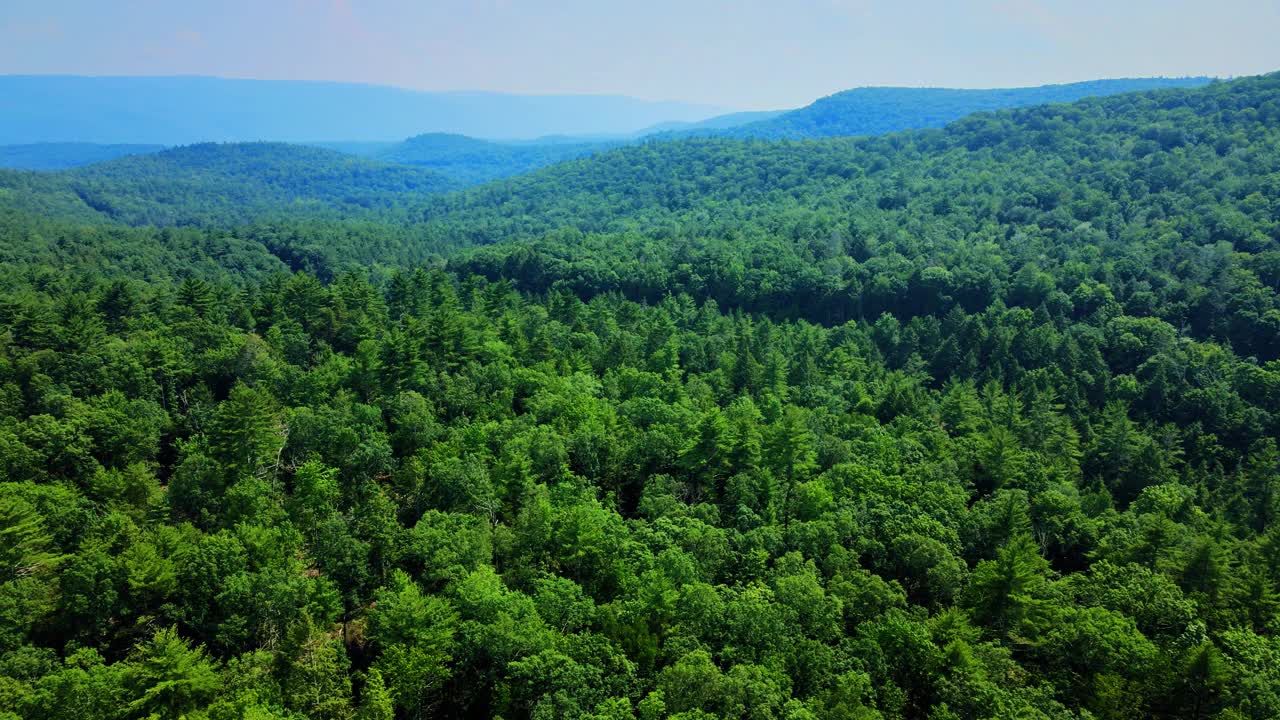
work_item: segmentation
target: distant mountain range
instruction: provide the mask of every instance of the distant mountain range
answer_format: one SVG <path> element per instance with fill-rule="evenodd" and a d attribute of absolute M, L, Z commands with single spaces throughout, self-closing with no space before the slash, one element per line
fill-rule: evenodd
<path fill-rule="evenodd" d="M 110 144 L 136 143 L 174 145 L 210 141 L 392 141 L 427 132 L 448 132 L 488 138 L 526 138 L 547 135 L 627 135 L 664 122 L 696 122 L 725 112 L 723 108 L 676 102 L 655 102 L 616 96 L 531 96 L 481 92 L 420 92 L 384 86 L 321 82 L 245 80 L 200 77 L 0 76 L 0 143 L 21 144 L 74 141 Z"/>
<path fill-rule="evenodd" d="M 101 144 L 81 142 L 58 142 L 0 146 L 0 167 L 33 170 L 57 170 L 81 166 L 114 159 L 119 157 L 157 152 L 164 149 L 164 145 L 144 144 Z"/>
<path fill-rule="evenodd" d="M 1209 77 L 1106 80 L 1025 88 L 985 90 L 914 88 L 860 88 L 832 95 L 797 110 L 724 114 L 697 121 L 673 121 L 651 124 L 630 133 L 601 136 L 555 134 L 534 140 L 492 141 L 454 132 L 415 133 L 399 142 L 356 140 L 306 143 L 384 164 L 373 176 L 382 177 L 388 167 L 409 165 L 427 172 L 413 187 L 443 190 L 508 177 L 636 142 L 658 142 L 688 138 L 791 140 L 874 134 L 941 126 L 974 112 L 1046 104 L 1141 90 L 1200 86 L 1213 82 Z M 158 150 L 156 145 L 106 145 L 64 142 L 0 147 L 0 167 L 40 170 L 68 168 Z M 120 85 L 155 92 L 169 80 L 180 95 L 203 87 L 211 92 L 196 107 L 229 102 L 226 93 L 231 89 L 251 95 L 269 95 L 276 105 L 292 94 L 314 92 L 313 101 L 336 87 L 342 92 L 401 93 L 390 89 L 310 83 L 258 83 L 251 81 L 212 81 L 201 78 L 174 79 L 156 78 L 157 84 L 125 78 Z M 329 168 L 335 156 L 285 152 L 284 146 L 252 146 L 259 158 L 249 166 L 237 145 L 204 145 L 199 152 L 164 152 L 161 176 L 167 176 L 177 166 L 194 160 L 202 168 L 220 154 L 228 154 L 237 173 L 265 166 L 265 157 L 298 169 L 316 163 Z M 511 117 L 503 120 L 526 135 L 550 126 L 537 119 Z M 275 131 L 297 140 L 310 127 L 309 120 L 290 130 L 282 125 Z M 367 112 L 360 117 L 375 127 L 386 127 L 390 121 L 380 113 Z M 487 103 L 520 103 L 536 99 L 488 95 Z M 546 109 L 558 101 L 605 101 L 601 98 L 541 98 Z M 2 129 L 16 120 L 0 115 L 0 139 L 6 137 Z M 138 167 L 136 163 L 110 164 L 113 168 Z M 78 83 L 82 89 L 92 86 L 103 91 L 102 84 Z M 0 106 L 13 103 L 12 98 L 0 95 Z M 247 127 L 253 119 L 246 116 L 236 121 Z M 344 128 L 348 138 L 358 136 L 357 131 Z M 632 125 L 653 108 L 647 108 L 632 121 Z M 14 78 L 0 78 L 0 88 Z M 261 119 L 272 113 L 257 110 Z M 622 104 L 639 102 L 614 98 Z M 207 117 L 192 122 L 215 122 Z"/>
<path fill-rule="evenodd" d="M 697 137 L 744 139 L 814 139 L 838 136 L 876 135 L 903 130 L 941 126 L 975 112 L 1075 101 L 1087 97 L 1155 89 L 1197 87 L 1213 82 L 1209 77 L 1106 80 L 1025 88 L 982 90 L 915 88 L 860 88 L 832 95 L 797 110 L 733 113 L 694 123 L 664 123 L 628 139 L 555 138 L 521 143 L 501 143 L 448 134 L 424 134 L 392 145 L 329 144 L 334 148 L 390 162 L 414 165 L 430 169 L 467 185 L 510 176 L 638 141 L 661 141 Z"/>

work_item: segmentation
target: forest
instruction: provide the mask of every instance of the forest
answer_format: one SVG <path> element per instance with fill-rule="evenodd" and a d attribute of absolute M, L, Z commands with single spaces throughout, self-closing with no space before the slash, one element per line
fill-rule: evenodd
<path fill-rule="evenodd" d="M 0 720 L 550 718 L 646 720 L 1276 719 L 1280 709 L 1280 74 L 970 115 L 944 127 L 869 137 L 775 141 L 716 138 L 644 141 L 465 190 L 435 172 L 277 144 L 191 146 L 57 173 L 0 172 Z"/>

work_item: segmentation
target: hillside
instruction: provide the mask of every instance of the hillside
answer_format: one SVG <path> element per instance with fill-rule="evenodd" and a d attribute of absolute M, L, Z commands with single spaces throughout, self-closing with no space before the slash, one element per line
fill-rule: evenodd
<path fill-rule="evenodd" d="M 989 242 L 1001 268 L 1031 267 L 1062 279 L 1054 290 L 1069 297 L 1076 289 L 1066 267 L 1096 248 L 1136 266 L 1137 284 L 1176 327 L 1193 327 L 1267 358 L 1280 357 L 1280 336 L 1251 323 L 1230 323 L 1173 298 L 1185 290 L 1161 275 L 1176 269 L 1151 265 L 1151 258 L 1174 258 L 1203 244 L 1224 243 L 1238 251 L 1264 252 L 1274 240 L 1275 226 L 1268 198 L 1280 158 L 1269 146 L 1280 139 L 1273 115 L 1280 99 L 1280 75 L 1191 90 L 1169 90 L 977 115 L 938 130 L 854 140 L 775 144 L 722 140 L 657 143 L 616 150 L 521 177 L 428 201 L 422 214 L 441 241 L 460 246 L 499 243 L 462 265 L 462 269 L 509 273 L 509 257 L 539 266 L 526 287 L 542 289 L 563 278 L 586 295 L 613 289 L 654 300 L 676 288 L 735 307 L 834 321 L 880 314 L 878 294 L 957 298 L 958 288 L 939 288 L 929 268 L 938 264 L 966 283 L 989 283 L 995 290 L 1014 281 L 1001 270 L 965 268 Z M 1204 175 L 1215 178 L 1212 202 L 1206 205 Z M 1265 316 L 1275 299 L 1271 294 L 1255 312 Z M 1165 245 L 1179 237 L 1180 251 Z"/>
<path fill-rule="evenodd" d="M 0 75 L 0 143 L 22 144 L 73 140 L 100 143 L 146 143 L 177 145 L 201 142 L 290 141 L 394 141 L 426 132 L 456 133 L 489 138 L 515 138 L 559 134 L 627 134 L 664 121 L 696 121 L 724 112 L 716 108 L 669 102 L 653 102 L 613 96 L 527 96 L 471 92 L 428 93 L 381 86 L 318 82 L 239 80 L 205 77 L 101 77 Z"/>
<path fill-rule="evenodd" d="M 455 193 L 420 195 L 426 171 L 279 145 L 194 146 L 63 173 L 0 173 L 0 196 L 31 186 L 28 206 L 0 205 L 0 705 L 19 720 L 163 717 L 358 720 L 431 717 L 594 720 L 1185 720 L 1272 720 L 1280 712 L 1280 75 L 976 114 L 937 129 L 803 142 L 719 139 L 639 143 Z M 96 189 L 138 222 L 199 206 L 239 228 L 134 226 L 74 220 L 57 188 Z"/>
<path fill-rule="evenodd" d="M 1149 78 L 1104 80 L 1034 87 L 983 90 L 973 89 L 869 87 L 852 89 L 820 99 L 805 107 L 787 112 L 772 118 L 740 125 L 713 132 L 699 131 L 681 133 L 685 136 L 773 139 L 805 139 L 846 136 L 876 135 L 910 129 L 939 127 L 973 113 L 1053 103 L 1071 102 L 1088 97 L 1096 97 L 1153 89 L 1199 87 L 1212 80 L 1203 78 Z"/>
<path fill-rule="evenodd" d="M 131 156 L 53 174 L 0 172 L 0 187 L 6 188 L 3 204 L 26 209 L 60 208 L 50 216 L 120 222 L 131 225 L 190 225 L 237 224 L 267 217 L 323 217 L 364 216 L 383 213 L 428 194 L 453 188 L 454 182 L 426 170 L 368 160 L 325 149 L 275 143 L 207 144 L 181 147 L 150 154 Z"/>

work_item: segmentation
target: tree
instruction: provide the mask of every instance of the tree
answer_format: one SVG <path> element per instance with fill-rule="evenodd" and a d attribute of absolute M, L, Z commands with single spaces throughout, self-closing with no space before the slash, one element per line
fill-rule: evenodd
<path fill-rule="evenodd" d="M 129 664 L 123 677 L 128 699 L 127 709 L 132 717 L 178 718 L 198 709 L 215 697 L 222 685 L 216 665 L 206 657 L 203 648 L 192 648 L 173 628 L 158 630 L 151 639 L 136 646 L 129 658 Z"/>
<path fill-rule="evenodd" d="M 720 670 L 715 666 L 707 652 L 698 649 L 686 655 L 660 673 L 657 681 L 658 689 L 661 693 L 668 712 L 678 713 L 694 710 L 704 710 L 711 711 L 721 701 L 723 677 Z"/>
<path fill-rule="evenodd" d="M 427 712 L 438 699 L 435 694 L 451 674 L 449 666 L 455 642 L 454 638 L 457 613 L 447 601 L 437 596 L 425 595 L 406 573 L 398 571 L 392 574 L 390 585 L 375 593 L 375 606 L 369 617 L 370 638 L 381 651 L 374 667 L 385 678 L 391 678 L 388 690 L 398 707 L 415 717 Z"/>
<path fill-rule="evenodd" d="M 287 430 L 275 408 L 273 400 L 262 391 L 242 383 L 235 385 L 225 403 L 219 405 L 210 423 L 208 438 L 210 451 L 226 470 L 231 478 L 248 477 L 264 477 L 274 479 L 281 450 L 284 446 Z"/>
<path fill-rule="evenodd" d="M 391 695 L 385 685 L 381 672 L 376 669 L 371 669 L 366 676 L 364 688 L 361 694 L 361 703 L 356 715 L 357 720 L 394 720 L 395 716 L 394 704 Z"/>
<path fill-rule="evenodd" d="M 1181 716 L 1194 720 L 1214 716 L 1221 706 L 1222 696 L 1230 681 L 1230 674 L 1219 650 L 1211 642 L 1207 641 L 1188 650 L 1180 662 L 1179 712 Z"/>
<path fill-rule="evenodd" d="M 969 590 L 969 601 L 976 619 L 993 630 L 996 635 L 1003 637 L 1017 636 L 1032 639 L 1042 631 L 1050 620 L 1051 606 L 1049 598 L 1048 562 L 1041 557 L 1037 546 L 1028 534 L 1020 534 L 1011 539 L 997 551 L 995 559 L 980 562 L 973 572 Z"/>
<path fill-rule="evenodd" d="M 766 457 L 769 465 L 783 485 L 781 514 L 785 528 L 789 526 L 793 512 L 792 498 L 796 485 L 806 479 L 809 473 L 816 469 L 816 454 L 813 447 L 814 437 L 807 424 L 808 417 L 800 408 L 788 407 L 784 412 L 779 423 L 771 428 L 766 441 Z"/>
<path fill-rule="evenodd" d="M 345 720 L 352 716 L 350 663 L 340 637 L 323 632 L 313 626 L 309 626 L 307 635 L 295 656 L 291 658 L 283 686 L 290 706 L 310 718 L 321 720 Z"/>
<path fill-rule="evenodd" d="M 8 493 L 0 493 L 0 584 L 25 578 L 46 575 L 55 570 L 61 558 L 53 551 L 53 540 L 46 529 L 44 519 L 29 502 Z"/>
<path fill-rule="evenodd" d="M 714 409 L 701 418 L 693 429 L 689 443 L 680 452 L 680 463 L 687 473 L 688 501 L 698 502 L 708 495 L 716 492 L 729 470 L 733 444 L 728 424 L 723 414 L 718 409 Z"/>

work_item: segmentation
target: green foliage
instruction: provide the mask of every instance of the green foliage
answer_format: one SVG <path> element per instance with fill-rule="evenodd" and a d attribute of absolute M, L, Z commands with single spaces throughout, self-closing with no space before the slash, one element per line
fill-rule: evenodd
<path fill-rule="evenodd" d="M 448 664 L 452 657 L 457 616 L 448 602 L 438 596 L 424 595 L 406 574 L 398 572 L 392 576 L 389 588 L 381 591 L 375 596 L 375 607 L 369 618 L 369 637 L 381 649 L 381 656 L 374 668 L 391 681 L 388 690 L 396 705 L 414 714 L 436 705 L 435 694 L 450 674 Z"/>
<path fill-rule="evenodd" d="M 199 707 L 213 697 L 223 683 L 215 666 L 200 649 L 194 649 L 171 628 L 157 632 L 150 640 L 138 645 L 130 656 L 130 662 L 123 678 L 123 684 L 131 699 L 127 706 L 130 716 L 143 717 L 178 718 Z"/>

